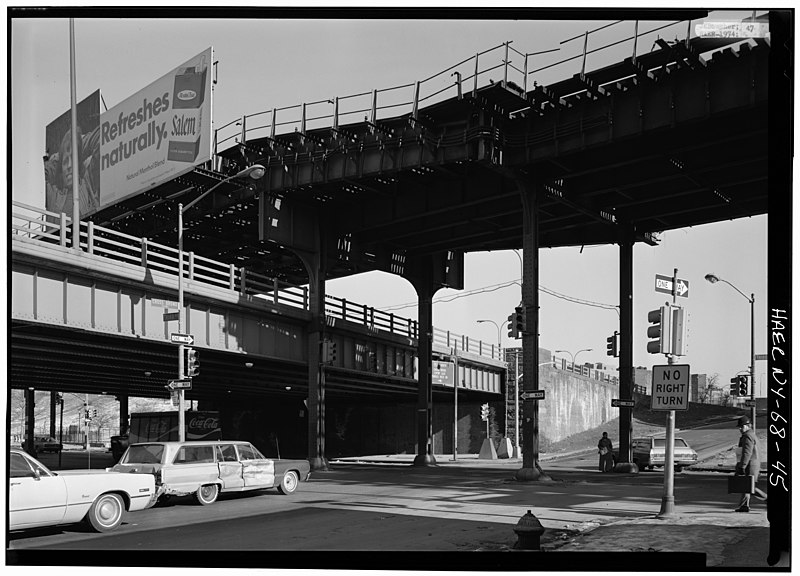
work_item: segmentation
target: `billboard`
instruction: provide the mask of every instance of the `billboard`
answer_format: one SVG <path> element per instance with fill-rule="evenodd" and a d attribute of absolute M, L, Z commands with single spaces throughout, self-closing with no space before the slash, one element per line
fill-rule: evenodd
<path fill-rule="evenodd" d="M 73 210 L 73 173 L 77 173 L 79 180 L 79 195 L 80 217 L 96 212 L 100 203 L 100 142 L 99 137 L 100 115 L 100 91 L 98 90 L 76 105 L 78 134 L 78 170 L 73 170 L 72 161 L 71 110 L 67 111 L 46 126 L 44 163 L 45 183 L 45 210 L 59 214 L 64 213 L 71 217 Z"/>
<path fill-rule="evenodd" d="M 100 208 L 119 202 L 189 171 L 211 158 L 212 146 L 211 66 L 213 54 L 212 48 L 208 48 L 100 116 Z"/>

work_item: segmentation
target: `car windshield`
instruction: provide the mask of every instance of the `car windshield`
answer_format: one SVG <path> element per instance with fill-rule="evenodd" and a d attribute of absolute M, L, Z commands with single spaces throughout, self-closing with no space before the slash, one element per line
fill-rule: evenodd
<path fill-rule="evenodd" d="M 665 448 L 666 443 L 664 438 L 655 438 L 654 441 L 654 446 L 660 448 Z M 677 438 L 674 441 L 674 447 L 688 447 L 688 444 L 683 439 Z"/>
<path fill-rule="evenodd" d="M 152 464 L 161 463 L 164 452 L 164 446 L 161 444 L 141 444 L 128 447 L 129 448 L 121 463 L 130 464 Z"/>

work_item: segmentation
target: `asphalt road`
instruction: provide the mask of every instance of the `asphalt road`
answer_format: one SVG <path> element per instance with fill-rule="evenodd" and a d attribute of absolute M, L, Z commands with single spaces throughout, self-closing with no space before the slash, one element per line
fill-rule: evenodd
<path fill-rule="evenodd" d="M 97 535 L 84 525 L 21 531 L 9 535 L 8 549 L 22 553 L 21 558 L 41 557 L 77 559 L 81 562 L 134 565 L 138 562 L 185 566 L 210 565 L 236 554 L 249 565 L 271 566 L 269 559 L 281 563 L 286 552 L 425 552 L 510 551 L 518 539 L 513 529 L 528 510 L 532 510 L 545 529 L 541 545 L 554 549 L 571 534 L 614 520 L 651 516 L 658 512 L 663 492 L 662 475 L 655 473 L 632 475 L 605 475 L 592 471 L 550 468 L 551 482 L 519 483 L 512 478 L 517 467 L 497 468 L 444 467 L 419 468 L 406 465 L 338 465 L 317 473 L 294 494 L 286 497 L 273 490 L 223 496 L 212 506 L 199 506 L 190 498 L 177 498 L 148 510 L 127 515 L 125 523 L 115 532 Z M 675 504 L 688 513 L 730 511 L 734 501 L 726 492 L 724 474 L 684 472 L 675 484 Z"/>

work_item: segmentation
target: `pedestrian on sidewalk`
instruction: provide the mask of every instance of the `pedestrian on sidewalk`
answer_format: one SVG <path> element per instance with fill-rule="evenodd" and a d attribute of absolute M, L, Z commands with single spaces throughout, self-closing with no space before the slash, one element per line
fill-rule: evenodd
<path fill-rule="evenodd" d="M 750 420 L 748 416 L 743 416 L 738 419 L 737 424 L 741 434 L 738 445 L 741 450 L 741 456 L 735 467 L 735 474 L 740 475 L 753 475 L 757 485 L 760 469 L 760 463 L 757 446 L 757 438 L 752 428 Z M 743 493 L 740 502 L 739 507 L 734 510 L 737 512 L 750 512 L 750 493 Z M 754 492 L 755 496 L 761 500 L 767 500 L 767 494 L 760 490 L 756 485 Z"/>
<path fill-rule="evenodd" d="M 608 433 L 603 431 L 602 436 L 598 443 L 599 463 L 599 470 L 602 472 L 610 472 L 613 468 L 613 454 L 612 456 L 613 446 L 612 442 L 608 437 Z"/>

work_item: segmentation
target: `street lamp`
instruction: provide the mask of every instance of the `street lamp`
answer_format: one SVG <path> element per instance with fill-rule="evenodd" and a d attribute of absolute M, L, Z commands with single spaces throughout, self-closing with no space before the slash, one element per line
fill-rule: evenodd
<path fill-rule="evenodd" d="M 713 284 L 721 281 L 727 284 L 749 301 L 751 308 L 750 345 L 750 367 L 749 372 L 750 380 L 751 418 L 751 422 L 754 432 L 756 427 L 755 385 L 755 362 L 754 339 L 755 335 L 754 328 L 754 304 L 755 300 L 753 292 L 749 298 L 744 293 L 731 283 L 715 274 L 711 273 L 705 275 L 705 279 L 709 282 Z"/>
<path fill-rule="evenodd" d="M 221 180 L 185 206 L 181 203 L 178 204 L 178 282 L 178 305 L 179 309 L 178 328 L 179 333 L 183 332 L 184 319 L 183 284 L 183 234 L 184 230 L 183 221 L 183 214 L 221 185 L 231 180 L 239 178 L 249 178 L 256 180 L 262 177 L 266 171 L 263 165 L 255 164 Z M 185 441 L 184 409 L 185 392 L 183 388 L 179 389 L 178 423 L 179 441 Z M 178 379 L 184 379 L 184 344 L 179 342 L 178 351 Z"/>
<path fill-rule="evenodd" d="M 573 355 L 570 351 L 566 350 L 555 350 L 554 353 L 566 353 L 570 355 L 572 359 L 572 364 L 573 372 L 576 365 L 576 360 L 578 356 L 581 352 L 585 352 L 592 351 L 592 347 L 587 349 L 582 349 L 578 351 Z"/>
<path fill-rule="evenodd" d="M 500 327 L 497 322 L 496 322 L 492 320 L 480 319 L 475 322 L 480 323 L 490 323 L 494 324 L 497 330 L 498 344 L 498 355 L 500 352 L 502 347 L 501 344 L 501 331 Z"/>

